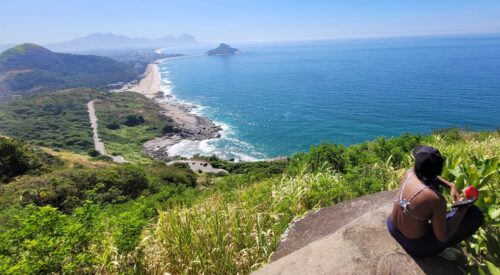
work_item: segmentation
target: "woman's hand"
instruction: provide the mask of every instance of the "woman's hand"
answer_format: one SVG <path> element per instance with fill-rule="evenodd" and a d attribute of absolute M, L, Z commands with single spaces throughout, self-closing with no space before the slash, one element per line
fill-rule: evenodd
<path fill-rule="evenodd" d="M 450 194 L 454 203 L 461 200 L 461 196 L 460 194 L 453 183 L 448 181 L 440 176 L 437 176 L 441 184 L 449 188 L 450 188 Z"/>
<path fill-rule="evenodd" d="M 455 185 L 452 184 L 450 187 L 450 194 L 452 198 L 453 202 L 456 202 L 460 200 L 460 194 L 455 186 Z"/>

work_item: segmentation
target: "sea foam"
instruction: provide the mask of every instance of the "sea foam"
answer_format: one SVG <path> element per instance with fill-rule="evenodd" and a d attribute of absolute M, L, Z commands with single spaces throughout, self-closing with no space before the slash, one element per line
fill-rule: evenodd
<path fill-rule="evenodd" d="M 223 159 L 232 159 L 236 161 L 258 161 L 268 159 L 265 155 L 259 152 L 249 143 L 238 139 L 235 129 L 225 122 L 212 120 L 221 128 L 221 138 L 201 140 L 202 141 L 184 140 L 168 148 L 167 152 L 169 156 L 177 156 L 190 158 L 196 154 L 206 156 L 210 156 L 214 155 Z M 190 113 L 200 116 L 206 116 L 210 109 L 206 106 L 179 98 L 174 92 L 175 86 L 169 77 L 170 73 L 167 63 L 167 60 L 160 64 L 161 88 L 166 96 L 161 100 L 165 102 L 187 106 Z"/>

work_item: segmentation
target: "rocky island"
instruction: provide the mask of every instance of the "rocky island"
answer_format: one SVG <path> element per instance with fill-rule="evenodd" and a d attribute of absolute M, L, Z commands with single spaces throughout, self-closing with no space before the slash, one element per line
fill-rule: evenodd
<path fill-rule="evenodd" d="M 223 43 L 221 43 L 218 47 L 207 52 L 207 55 L 211 56 L 224 55 L 233 55 L 239 53 L 239 50 L 235 48 L 233 48 L 227 44 Z"/>

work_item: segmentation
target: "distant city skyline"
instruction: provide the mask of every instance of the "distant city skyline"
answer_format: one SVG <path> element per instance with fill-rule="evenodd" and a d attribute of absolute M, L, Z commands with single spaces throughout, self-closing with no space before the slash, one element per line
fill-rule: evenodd
<path fill-rule="evenodd" d="M 285 1 L 281 0 L 269 1 L 230 1 L 224 0 L 204 1 L 200 0 L 186 1 L 142 1 L 124 1 L 111 0 L 107 1 L 87 0 L 64 1 L 60 0 L 44 1 L 27 0 L 23 1 L 0 1 L 0 24 L 3 30 L 0 40 L 0 44 L 14 44 L 28 42 L 43 44 L 61 42 L 95 33 L 110 33 L 132 37 L 160 38 L 169 35 L 178 36 L 184 33 L 190 34 L 203 42 L 252 42 L 372 37 L 486 33 L 500 32 L 500 1 L 470 1 L 466 0 L 444 1 L 399 1 L 389 0 L 371 1 L 367 0 L 353 1 Z"/>

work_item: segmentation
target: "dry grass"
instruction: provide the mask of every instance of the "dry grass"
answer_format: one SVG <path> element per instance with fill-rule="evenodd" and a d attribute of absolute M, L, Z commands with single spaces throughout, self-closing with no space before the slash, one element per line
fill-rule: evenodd
<path fill-rule="evenodd" d="M 46 153 L 53 156 L 59 158 L 64 161 L 65 165 L 69 168 L 76 168 L 80 167 L 89 168 L 101 168 L 106 167 L 111 165 L 111 163 L 103 161 L 93 160 L 88 156 L 77 154 L 71 152 L 65 151 L 56 151 L 49 148 L 43 147 L 42 150 Z"/>

